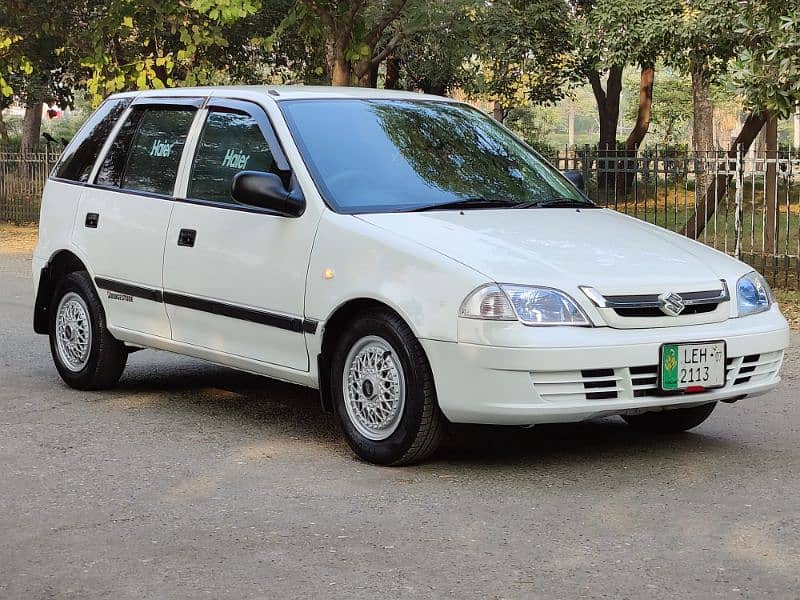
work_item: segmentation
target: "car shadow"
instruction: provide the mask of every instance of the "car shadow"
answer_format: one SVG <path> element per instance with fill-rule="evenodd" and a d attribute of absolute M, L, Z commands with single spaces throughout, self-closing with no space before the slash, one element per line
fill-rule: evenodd
<path fill-rule="evenodd" d="M 322 447 L 338 448 L 344 453 L 349 453 L 333 416 L 323 412 L 317 391 L 307 388 L 175 355 L 166 361 L 132 361 L 113 395 L 133 405 L 144 402 L 152 409 L 196 414 L 198 418 L 221 419 L 220 426 L 246 426 L 250 434 L 299 440 Z M 450 424 L 440 449 L 428 465 L 467 464 L 488 466 L 536 464 L 542 466 L 579 462 L 598 462 L 607 466 L 641 460 L 660 460 L 699 452 L 724 454 L 731 451 L 744 451 L 742 445 L 733 439 L 707 434 L 701 428 L 693 432 L 672 435 L 644 433 L 629 427 L 618 417 L 607 417 L 583 422 L 520 427 Z"/>

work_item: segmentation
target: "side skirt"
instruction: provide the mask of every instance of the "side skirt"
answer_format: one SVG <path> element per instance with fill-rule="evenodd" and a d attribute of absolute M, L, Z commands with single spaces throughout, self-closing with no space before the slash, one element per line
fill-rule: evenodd
<path fill-rule="evenodd" d="M 138 346 L 162 350 L 205 360 L 216 364 L 302 386 L 317 389 L 319 384 L 315 373 L 305 372 L 230 354 L 220 352 L 203 347 L 184 343 L 127 329 L 108 325 L 108 330 L 113 336 L 121 341 Z"/>

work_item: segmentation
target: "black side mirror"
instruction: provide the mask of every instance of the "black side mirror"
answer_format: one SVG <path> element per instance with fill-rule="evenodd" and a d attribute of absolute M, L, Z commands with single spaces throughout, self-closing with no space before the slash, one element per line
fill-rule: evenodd
<path fill-rule="evenodd" d="M 565 170 L 561 172 L 575 187 L 584 192 L 586 191 L 585 182 L 581 171 L 577 170 Z"/>
<path fill-rule="evenodd" d="M 290 217 L 298 217 L 303 214 L 306 205 L 304 197 L 294 178 L 292 188 L 287 190 L 280 177 L 272 173 L 253 171 L 241 171 L 234 176 L 232 184 L 231 195 L 237 202 L 247 205 L 265 209 L 280 215 Z"/>

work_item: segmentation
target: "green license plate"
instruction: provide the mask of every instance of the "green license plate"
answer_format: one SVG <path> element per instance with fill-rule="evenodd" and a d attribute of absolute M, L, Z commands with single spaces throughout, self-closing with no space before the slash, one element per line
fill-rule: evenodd
<path fill-rule="evenodd" d="M 665 344 L 661 346 L 659 377 L 660 389 L 666 392 L 673 392 L 684 391 L 695 392 L 724 386 L 725 380 L 725 343 L 721 341 L 713 342 Z"/>

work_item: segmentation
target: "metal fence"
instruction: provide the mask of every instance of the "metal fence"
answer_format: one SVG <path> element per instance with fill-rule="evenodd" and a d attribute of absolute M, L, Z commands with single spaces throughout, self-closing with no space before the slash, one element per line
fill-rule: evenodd
<path fill-rule="evenodd" d="M 42 190 L 49 174 L 58 157 L 58 153 L 48 151 L 31 153 L 9 152 L 0 151 L 0 222 L 9 221 L 19 224 L 38 222 Z"/>
<path fill-rule="evenodd" d="M 562 149 L 548 159 L 560 169 L 574 169 L 582 172 L 590 197 L 602 205 L 672 230 L 687 234 L 713 247 L 747 262 L 762 272 L 774 286 L 800 288 L 800 155 L 782 153 L 776 156 L 738 152 L 731 156 L 724 152 L 694 153 L 655 148 L 631 155 L 624 151 L 601 151 L 586 146 Z M 0 221 L 23 223 L 38 221 L 41 194 L 44 183 L 57 158 L 57 152 L 21 153 L 0 151 Z"/>
<path fill-rule="evenodd" d="M 772 285 L 791 288 L 800 286 L 800 155 L 785 152 L 779 153 L 710 152 L 698 153 L 655 148 L 632 155 L 623 150 L 602 151 L 585 147 L 561 150 L 549 160 L 560 169 L 574 169 L 582 172 L 590 197 L 602 205 L 686 235 L 751 264 L 765 275 Z"/>

